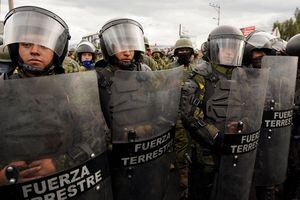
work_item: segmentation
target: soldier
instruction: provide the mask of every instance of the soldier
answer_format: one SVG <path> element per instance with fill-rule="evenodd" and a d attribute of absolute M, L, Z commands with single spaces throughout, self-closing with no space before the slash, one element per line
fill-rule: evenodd
<path fill-rule="evenodd" d="M 76 49 L 73 47 L 71 47 L 68 52 L 68 57 L 69 57 L 74 60 L 76 59 L 75 56 Z"/>
<path fill-rule="evenodd" d="M 104 137 L 105 124 L 103 116 L 99 109 L 99 100 L 96 73 L 90 73 L 83 76 L 76 74 L 63 75 L 62 63 L 67 53 L 68 42 L 70 38 L 68 26 L 59 16 L 45 9 L 32 6 L 24 6 L 13 9 L 6 15 L 4 23 L 4 44 L 8 46 L 11 57 L 12 63 L 21 70 L 16 74 L 5 73 L 1 78 L 0 83 L 1 96 L 0 103 L 6 109 L 1 109 L 0 114 L 1 119 L 0 126 L 1 147 L 0 176 L 0 196 L 9 199 L 66 199 L 72 197 L 76 199 L 111 199 L 111 188 L 108 178 L 109 176 L 105 151 L 106 147 Z M 89 126 L 87 133 L 83 126 Z M 37 186 L 43 190 L 37 190 Z"/>
<path fill-rule="evenodd" d="M 0 75 L 4 73 L 13 73 L 14 69 L 13 65 L 12 64 L 8 50 L 8 48 L 6 46 L 2 45 L 0 47 Z"/>
<path fill-rule="evenodd" d="M 293 124 L 291 142 L 290 146 L 289 159 L 288 167 L 287 180 L 285 186 L 285 199 L 300 199 L 300 144 L 299 146 L 300 140 L 300 128 L 299 124 L 300 114 L 300 70 L 299 72 L 300 66 L 300 34 L 297 34 L 291 38 L 288 42 L 286 48 L 286 53 L 291 56 L 298 56 L 298 67 L 296 83 L 295 100 L 294 102 L 295 104 L 293 119 Z"/>
<path fill-rule="evenodd" d="M 142 53 L 142 62 L 151 68 L 152 71 L 154 71 L 158 69 L 159 67 L 155 61 L 151 56 L 151 50 L 148 39 L 144 36 L 144 41 L 146 52 L 147 53 Z"/>
<path fill-rule="evenodd" d="M 173 62 L 170 64 L 170 68 L 178 67 L 179 66 L 184 65 L 185 75 L 192 71 L 193 66 L 191 62 L 192 53 L 193 55 L 194 53 L 194 49 L 191 40 L 186 38 L 181 38 L 177 40 L 175 44 L 174 54 L 178 59 Z"/>
<path fill-rule="evenodd" d="M 122 18 L 107 22 L 102 28 L 99 35 L 101 48 L 105 60 L 108 64 L 103 68 L 96 68 L 99 78 L 101 106 L 106 120 L 111 132 L 108 138 L 111 154 L 110 161 L 111 165 L 114 199 L 150 199 L 148 200 L 178 199 L 179 197 L 175 191 L 179 191 L 178 180 L 173 182 L 169 180 L 175 175 L 170 169 L 171 160 L 169 151 L 172 139 L 171 127 L 174 126 L 179 103 L 180 82 L 179 77 L 180 68 L 166 72 L 162 71 L 152 72 L 150 68 L 142 62 L 142 54 L 145 50 L 143 38 L 143 30 L 141 25 L 137 21 L 130 19 Z M 166 89 L 171 86 L 174 89 Z"/>
<path fill-rule="evenodd" d="M 275 39 L 275 37 L 265 32 L 261 32 L 255 31 L 248 35 L 246 39 L 247 42 L 245 48 L 243 59 L 243 65 L 249 67 L 257 68 L 261 68 L 261 61 L 263 56 L 267 55 L 271 55 L 272 50 L 273 48 L 272 47 L 271 40 Z"/>
<path fill-rule="evenodd" d="M 80 67 L 79 71 L 85 71 L 94 69 L 94 65 L 96 60 L 96 49 L 94 45 L 90 42 L 86 40 L 83 40 L 78 44 L 76 52 L 78 61 L 79 65 L 80 63 Z"/>
<path fill-rule="evenodd" d="M 252 184 L 255 185 L 255 190 L 253 189 L 250 199 L 256 199 L 260 200 L 269 199 L 277 199 L 282 193 L 281 185 L 283 181 L 282 176 L 284 173 L 285 160 L 282 155 L 286 146 L 284 147 L 283 143 L 289 142 L 279 133 L 283 130 L 288 135 L 289 124 L 285 128 L 281 127 L 275 127 L 270 128 L 265 126 L 265 121 L 273 121 L 265 117 L 264 117 L 258 149 L 255 173 L 255 177 Z M 261 68 L 263 58 L 267 55 L 274 55 L 276 56 L 285 55 L 285 42 L 281 39 L 274 37 L 274 36 L 264 32 L 260 32 L 256 31 L 251 33 L 246 39 L 247 43 L 245 48 L 244 57 L 244 64 L 249 67 Z M 275 61 L 269 61 L 265 64 L 271 69 L 266 101 L 265 102 L 265 113 L 270 113 L 270 101 L 278 101 L 286 103 L 288 98 L 287 93 L 286 94 L 286 99 L 280 99 L 276 98 L 279 94 L 281 85 L 280 82 L 286 82 L 285 78 L 293 73 L 293 69 L 288 67 L 285 71 L 281 71 L 280 67 L 275 62 L 282 63 L 286 60 L 282 58 L 267 58 Z M 276 152 L 278 160 L 274 159 L 275 152 L 271 151 L 277 146 L 281 146 L 281 150 Z M 270 132 L 272 129 L 275 133 L 277 140 L 270 136 Z M 277 167 L 269 168 L 265 167 L 275 165 L 284 170 L 282 171 L 275 168 Z M 278 179 L 270 178 L 277 174 Z M 279 109 L 282 105 L 278 105 L 275 109 Z M 286 88 L 286 91 L 290 91 L 290 88 Z M 285 65 L 289 65 L 287 60 Z M 281 139 L 281 144 L 277 142 Z M 266 114 L 263 116 L 271 116 Z M 281 77 L 278 77 L 279 73 Z M 286 109 L 289 109 L 287 105 Z M 292 82 L 292 77 L 290 79 Z"/>
<path fill-rule="evenodd" d="M 151 57 L 152 53 L 149 42 L 148 38 L 145 36 L 144 37 L 144 41 L 146 53 L 145 54 L 150 57 Z"/>
<path fill-rule="evenodd" d="M 196 67 L 189 76 L 183 87 L 181 104 L 182 108 L 181 114 L 183 123 L 189 132 L 191 149 L 191 163 L 189 166 L 189 195 L 191 200 L 206 199 L 210 198 L 213 185 L 218 166 L 218 153 L 219 145 L 223 139 L 225 128 L 225 120 L 230 86 L 229 82 L 233 69 L 241 65 L 243 52 L 245 43 L 244 38 L 240 30 L 231 26 L 219 26 L 209 33 L 207 42 L 202 47 L 203 54 L 206 62 L 203 61 L 200 66 Z M 188 57 L 183 61 L 188 62 Z"/>
<path fill-rule="evenodd" d="M 70 73 L 79 72 L 80 66 L 76 61 L 71 58 L 67 56 L 66 56 L 63 62 L 63 66 L 65 73 Z"/>
<path fill-rule="evenodd" d="M 153 47 L 152 53 L 152 57 L 156 62 L 157 63 L 159 68 L 156 70 L 162 70 L 167 68 L 167 66 L 163 59 L 163 54 L 161 50 L 159 48 L 155 47 L 154 49 Z"/>
<path fill-rule="evenodd" d="M 181 117 L 179 112 L 178 117 L 176 124 L 175 136 L 174 145 L 175 143 L 176 160 L 180 175 L 180 184 L 183 196 L 187 196 L 188 182 L 188 177 L 187 162 L 188 158 L 186 157 L 188 149 L 188 138 L 187 133 L 185 129 L 182 124 Z M 178 59 L 171 63 L 168 68 L 174 68 L 178 67 L 182 65 L 184 66 L 183 70 L 183 83 L 187 78 L 189 73 L 191 73 L 193 67 L 191 63 L 191 56 L 193 53 L 193 49 L 192 42 L 186 38 L 182 38 L 177 40 L 175 45 L 174 54 Z"/>

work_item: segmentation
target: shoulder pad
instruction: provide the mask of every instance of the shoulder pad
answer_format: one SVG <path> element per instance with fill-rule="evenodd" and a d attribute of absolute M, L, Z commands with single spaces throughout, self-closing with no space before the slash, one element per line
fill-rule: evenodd
<path fill-rule="evenodd" d="M 198 65 L 193 68 L 192 73 L 194 75 L 198 74 L 202 76 L 206 77 L 212 73 L 212 69 L 210 64 L 205 61 L 202 62 Z"/>

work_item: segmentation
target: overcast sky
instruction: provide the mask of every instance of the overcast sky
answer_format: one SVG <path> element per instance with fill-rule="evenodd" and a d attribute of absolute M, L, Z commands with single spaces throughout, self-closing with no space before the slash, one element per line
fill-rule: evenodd
<path fill-rule="evenodd" d="M 232 25 L 240 28 L 248 26 L 255 26 L 259 29 L 271 32 L 273 24 L 276 20 L 282 21 L 292 17 L 297 6 L 300 8 L 300 0 L 294 0 L 230 0 L 154 0 L 62 0 L 14 0 L 14 6 L 17 7 L 27 5 L 32 5 L 42 7 L 55 13 L 65 20 L 69 27 L 71 36 L 71 44 L 75 44 L 79 42 L 82 36 L 97 33 L 105 22 L 113 18 L 124 17 L 128 17 L 136 20 L 143 25 L 145 34 L 149 39 L 150 44 L 169 45 L 173 45 L 179 37 L 179 23 L 183 26 L 193 38 L 194 43 L 198 48 L 207 38 L 209 32 L 217 26 L 217 10 L 209 5 L 211 3 L 220 6 L 220 25 Z M 2 0 L 1 11 L 1 19 L 3 20 L 5 15 L 8 11 L 7 0 Z"/>

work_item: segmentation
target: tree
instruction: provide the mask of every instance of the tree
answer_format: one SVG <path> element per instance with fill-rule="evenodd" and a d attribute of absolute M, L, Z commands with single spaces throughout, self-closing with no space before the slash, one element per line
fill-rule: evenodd
<path fill-rule="evenodd" d="M 286 20 L 282 22 L 276 21 L 273 25 L 273 31 L 277 26 L 279 30 L 281 35 L 281 38 L 287 41 L 288 40 L 293 36 L 300 32 L 300 9 L 296 8 L 294 15 L 294 17 L 293 17 L 288 20 Z"/>

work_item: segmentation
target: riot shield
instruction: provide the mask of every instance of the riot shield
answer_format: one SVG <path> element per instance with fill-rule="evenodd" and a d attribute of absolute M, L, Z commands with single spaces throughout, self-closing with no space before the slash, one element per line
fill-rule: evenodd
<path fill-rule="evenodd" d="M 0 103 L 1 107 L 0 114 L 0 165 L 1 169 L 0 194 L 1 198 L 13 200 L 25 200 L 55 199 L 59 200 L 66 199 L 103 199 L 112 200 L 111 184 L 106 149 L 105 135 L 106 125 L 100 107 L 96 72 L 78 73 L 0 81 Z"/>
<path fill-rule="evenodd" d="M 233 71 L 230 88 L 225 126 L 225 130 L 223 151 L 220 158 L 220 164 L 212 194 L 212 199 L 217 200 L 248 200 L 254 168 L 256 153 L 256 149 L 258 142 L 264 103 L 269 72 L 268 69 L 237 68 Z"/>
<path fill-rule="evenodd" d="M 155 71 L 134 71 L 116 71 L 111 91 L 112 93 L 111 101 L 112 119 L 112 149 L 112 163 L 113 167 L 112 172 L 112 182 L 114 199 L 145 199 L 143 200 L 163 199 L 169 184 L 171 160 L 168 153 L 172 145 L 174 134 L 174 128 L 176 121 L 180 99 L 180 93 L 182 70 L 182 66 L 174 69 Z"/>
<path fill-rule="evenodd" d="M 256 186 L 269 186 L 283 183 L 285 179 L 287 171 L 289 148 L 291 133 L 291 128 L 293 113 L 293 106 L 297 69 L 297 57 L 281 56 L 265 56 L 262 61 L 262 67 L 270 67 L 270 73 L 263 117 L 262 128 L 260 136 L 255 167 L 255 178 Z"/>

